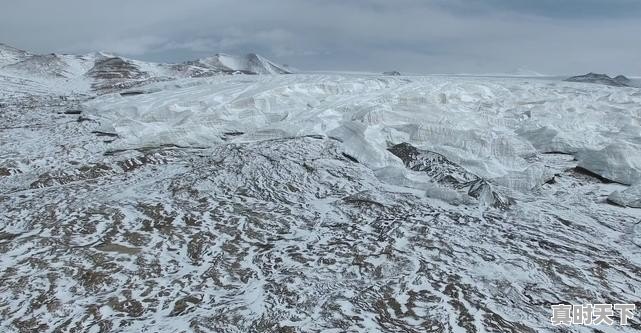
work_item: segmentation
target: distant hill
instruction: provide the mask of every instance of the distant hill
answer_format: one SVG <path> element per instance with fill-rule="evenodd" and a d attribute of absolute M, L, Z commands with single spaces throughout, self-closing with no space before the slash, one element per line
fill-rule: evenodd
<path fill-rule="evenodd" d="M 605 74 L 590 73 L 583 75 L 571 77 L 563 81 L 572 82 L 589 83 L 600 84 L 619 87 L 628 87 L 632 86 L 632 81 L 623 75 L 619 75 L 613 78 Z"/>
<path fill-rule="evenodd" d="M 211 57 L 204 58 L 193 62 L 189 62 L 189 64 L 206 68 L 214 69 L 226 72 L 239 72 L 249 74 L 290 74 L 291 72 L 283 66 L 278 65 L 267 59 L 259 55 L 252 53 L 240 57 L 224 54 L 217 54 Z"/>
<path fill-rule="evenodd" d="M 262 75 L 267 74 L 289 74 L 293 72 L 286 67 L 279 65 L 259 55 L 252 53 L 242 56 L 219 54 L 209 57 L 177 64 L 154 63 L 130 59 L 103 52 L 97 52 L 81 55 L 56 54 L 56 53 L 40 55 L 27 52 L 4 44 L 0 44 L 0 72 L 31 79 L 59 79 L 76 82 L 87 81 L 84 85 L 90 87 L 96 92 L 105 93 L 134 87 L 149 82 L 170 80 L 178 78 L 201 77 L 230 74 Z"/>
<path fill-rule="evenodd" d="M 23 60 L 30 56 L 28 52 L 0 43 L 0 67 L 15 63 Z"/>

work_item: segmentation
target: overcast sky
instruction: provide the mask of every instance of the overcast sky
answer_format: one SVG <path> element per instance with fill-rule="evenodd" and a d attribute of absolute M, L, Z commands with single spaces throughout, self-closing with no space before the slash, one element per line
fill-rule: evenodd
<path fill-rule="evenodd" d="M 250 0 L 114 0 L 104 1 L 82 0 L 0 0 L 0 42 L 38 52 L 64 52 L 71 53 L 104 50 L 144 60 L 171 62 L 182 61 L 221 52 L 236 54 L 256 52 L 274 60 L 300 69 L 373 71 L 394 70 L 418 73 L 469 73 L 512 72 L 520 68 L 550 74 L 569 74 L 593 71 L 614 74 L 641 74 L 641 0 Z"/>

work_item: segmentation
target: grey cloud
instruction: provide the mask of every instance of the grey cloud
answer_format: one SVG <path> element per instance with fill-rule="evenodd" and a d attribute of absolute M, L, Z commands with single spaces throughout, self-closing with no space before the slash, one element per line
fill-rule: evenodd
<path fill-rule="evenodd" d="M 475 14 L 499 11 L 510 11 L 527 15 L 556 18 L 560 18 L 573 20 L 607 18 L 631 18 L 638 17 L 641 13 L 641 2 L 634 0 L 533 0 L 485 0 L 481 1 L 469 0 L 437 0 L 437 5 L 449 9 L 454 12 L 462 13 Z"/>
<path fill-rule="evenodd" d="M 632 13 L 639 13 L 640 7 L 635 0 L 568 0 L 564 1 L 486 0 L 434 0 L 430 1 L 408 0 L 386 1 L 302 0 L 199 0 L 169 1 L 113 0 L 107 3 L 76 0 L 42 1 L 22 0 L 0 12 L 0 41 L 41 52 L 55 51 L 80 52 L 100 49 L 156 61 L 179 61 L 220 52 L 234 53 L 257 52 L 293 66 L 306 69 L 397 70 L 424 73 L 472 72 L 505 72 L 521 67 L 548 73 L 577 73 L 591 71 L 641 74 L 641 64 L 636 59 L 641 50 L 637 36 L 641 35 L 641 25 Z"/>

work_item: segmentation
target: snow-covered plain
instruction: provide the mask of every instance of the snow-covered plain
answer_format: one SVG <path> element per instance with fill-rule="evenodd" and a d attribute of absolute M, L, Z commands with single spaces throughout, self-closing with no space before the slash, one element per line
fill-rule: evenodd
<path fill-rule="evenodd" d="M 638 206 L 638 183 L 641 179 L 641 89 L 563 82 L 541 78 L 510 78 L 342 74 L 242 75 L 181 79 L 136 86 L 136 95 L 115 93 L 88 97 L 45 88 L 50 81 L 21 81 L 7 73 L 1 83 L 0 180 L 0 331 L 229 332 L 562 332 L 549 324 L 552 303 L 638 303 L 641 296 L 641 210 L 621 205 Z M 638 316 L 626 327 L 597 327 L 603 332 L 632 332 L 641 329 Z M 567 331 L 592 332 L 592 328 L 575 326 Z"/>

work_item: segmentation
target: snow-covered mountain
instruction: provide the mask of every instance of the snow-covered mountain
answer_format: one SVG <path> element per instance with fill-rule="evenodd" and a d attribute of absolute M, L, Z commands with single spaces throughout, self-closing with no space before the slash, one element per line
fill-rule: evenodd
<path fill-rule="evenodd" d="M 44 55 L 32 55 L 20 61 L 4 66 L 2 69 L 33 76 L 58 77 L 69 78 L 83 74 L 81 73 L 74 72 L 74 59 L 69 56 L 54 54 L 48 54 Z"/>
<path fill-rule="evenodd" d="M 551 304 L 636 303 L 641 296 L 641 92 L 636 88 L 561 81 L 557 78 L 480 77 L 361 74 L 221 75 L 258 69 L 244 60 L 219 57 L 182 64 L 153 64 L 102 53 L 13 58 L 12 68 L 0 70 L 0 323 L 0 332 L 586 332 L 592 327 L 575 326 L 559 328 L 551 325 Z M 639 332 L 641 323 L 636 315 L 627 326 L 598 326 L 604 332 Z M 92 84 L 93 89 L 72 85 L 75 79 Z"/>
<path fill-rule="evenodd" d="M 201 67 L 210 68 L 227 72 L 239 72 L 251 74 L 291 74 L 290 70 L 283 66 L 278 65 L 267 59 L 257 54 L 250 53 L 242 57 L 228 55 L 226 54 L 217 54 L 214 56 L 201 59 L 190 63 Z"/>
<path fill-rule="evenodd" d="M 219 75 L 240 73 L 245 74 L 289 74 L 291 71 L 257 54 L 250 54 L 243 56 L 236 56 L 221 54 L 206 58 L 179 64 L 171 64 L 153 63 L 136 60 L 101 52 L 97 52 L 84 55 L 49 54 L 35 55 L 0 43 L 0 73 L 28 78 L 33 80 L 44 79 L 63 79 L 67 82 L 71 82 L 78 86 L 84 85 L 98 92 L 105 93 L 134 87 L 151 82 L 171 80 L 179 78 L 204 77 Z"/>

